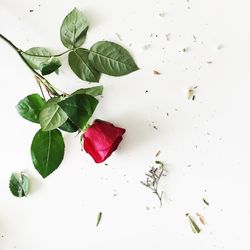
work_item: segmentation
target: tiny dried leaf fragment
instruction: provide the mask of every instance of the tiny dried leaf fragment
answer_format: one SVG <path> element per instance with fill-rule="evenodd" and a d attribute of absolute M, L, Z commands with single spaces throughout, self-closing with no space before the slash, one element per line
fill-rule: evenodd
<path fill-rule="evenodd" d="M 155 70 L 153 71 L 154 75 L 161 75 L 161 73 L 159 71 Z"/>
<path fill-rule="evenodd" d="M 166 12 L 161 12 L 157 15 L 162 18 L 166 16 Z"/>
<path fill-rule="evenodd" d="M 121 35 L 119 33 L 115 33 L 115 34 L 119 41 L 122 41 Z"/>
<path fill-rule="evenodd" d="M 22 172 L 20 173 L 12 173 L 9 183 L 9 187 L 12 194 L 15 196 L 20 198 L 21 197 L 27 196 L 29 192 L 29 178 Z"/>
<path fill-rule="evenodd" d="M 202 224 L 205 225 L 206 223 L 204 218 L 203 215 L 199 214 L 201 213 L 196 213 L 197 216 Z"/>
<path fill-rule="evenodd" d="M 186 47 L 182 49 L 182 52 L 186 53 L 184 52 L 189 52 L 190 50 L 190 48 L 188 47 Z"/>
<path fill-rule="evenodd" d="M 146 44 L 142 45 L 142 47 L 143 50 L 149 50 L 147 49 L 151 48 L 151 44 Z"/>
<path fill-rule="evenodd" d="M 190 226 L 193 232 L 198 234 L 199 233 L 202 231 L 200 229 L 193 219 L 189 214 L 188 212 L 186 215 L 189 221 Z"/>
<path fill-rule="evenodd" d="M 203 202 L 208 206 L 209 206 L 209 202 L 204 198 L 203 197 Z"/>
<path fill-rule="evenodd" d="M 161 151 L 159 150 L 158 150 L 155 156 L 156 157 L 158 157 L 160 155 Z"/>
<path fill-rule="evenodd" d="M 167 41 L 171 41 L 170 40 L 171 33 L 169 33 L 165 35 Z"/>
<path fill-rule="evenodd" d="M 195 96 L 196 89 L 199 87 L 197 86 L 193 86 L 195 87 L 190 87 L 188 91 L 188 99 L 195 100 L 196 94 Z"/>
<path fill-rule="evenodd" d="M 159 161 L 155 161 L 155 164 L 159 165 L 159 167 L 152 167 L 149 171 L 149 172 L 145 174 L 147 177 L 146 181 L 141 181 L 141 185 L 142 184 L 153 191 L 154 195 L 155 193 L 160 202 L 160 206 L 161 208 L 162 204 L 163 191 L 159 191 L 159 183 L 162 177 L 165 176 L 166 176 L 166 169 L 163 162 Z"/>
<path fill-rule="evenodd" d="M 97 218 L 96 228 L 98 225 L 99 225 L 102 218 L 102 212 L 99 212 Z"/>

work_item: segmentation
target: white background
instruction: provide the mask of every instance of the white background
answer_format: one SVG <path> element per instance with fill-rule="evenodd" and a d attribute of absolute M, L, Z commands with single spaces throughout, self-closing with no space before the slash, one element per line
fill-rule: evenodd
<path fill-rule="evenodd" d="M 104 93 L 94 117 L 110 121 L 128 130 L 119 148 L 104 164 L 96 165 L 90 157 L 80 150 L 79 138 L 69 134 L 65 134 L 66 146 L 65 159 L 59 169 L 43 180 L 33 167 L 29 152 L 33 136 L 38 129 L 38 125 L 30 123 L 19 116 L 15 109 L 16 103 L 30 93 L 40 93 L 32 75 L 13 50 L 4 42 L 0 40 L 0 105 L 1 109 L 0 138 L 0 249 L 41 250 L 140 250 L 164 250 L 168 249 L 208 250 L 231 249 L 250 250 L 249 232 L 250 218 L 250 110 L 250 73 L 250 21 L 248 0 L 146 0 L 104 0 L 66 1 L 0 0 L 0 32 L 24 50 L 34 46 L 45 46 L 56 54 L 65 50 L 60 42 L 59 29 L 64 16 L 75 7 L 84 12 L 91 24 L 85 45 L 88 49 L 94 42 L 104 39 L 120 43 L 132 53 L 141 70 L 120 78 L 102 76 L 100 83 L 104 85 Z M 167 164 L 168 173 L 160 186 L 165 191 L 163 208 L 159 208 L 158 201 L 152 192 L 139 183 L 157 158 Z M 76 78 L 67 65 L 67 56 L 64 56 L 59 76 L 52 75 L 47 78 L 56 86 L 68 92 L 90 85 Z M 32 184 L 30 196 L 20 199 L 12 196 L 8 188 L 9 178 L 12 172 L 24 170 L 29 174 Z M 207 222 L 206 226 L 201 225 L 202 232 L 197 235 L 192 232 L 184 213 L 201 213 Z M 195 101 L 187 99 L 188 88 L 198 85 Z M 101 210 L 103 214 L 99 227 L 95 227 L 97 215 Z M 210 202 L 209 206 L 204 205 L 203 198 Z M 153 70 L 159 71 L 162 75 L 154 75 Z M 159 149 L 161 155 L 154 157 Z M 120 42 L 116 32 L 121 36 Z M 170 33 L 168 41 L 165 36 Z"/>

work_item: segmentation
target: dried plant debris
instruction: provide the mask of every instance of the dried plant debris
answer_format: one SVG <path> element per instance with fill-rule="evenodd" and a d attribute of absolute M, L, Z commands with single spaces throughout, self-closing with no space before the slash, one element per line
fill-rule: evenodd
<path fill-rule="evenodd" d="M 121 35 L 117 33 L 115 33 L 115 34 L 119 41 L 122 41 Z"/>
<path fill-rule="evenodd" d="M 166 12 L 161 12 L 157 15 L 162 18 L 166 16 Z"/>
<path fill-rule="evenodd" d="M 145 174 L 147 177 L 146 181 L 141 181 L 142 184 L 153 191 L 153 192 L 157 197 L 158 198 L 160 203 L 160 208 L 162 205 L 162 203 L 163 191 L 159 191 L 159 183 L 162 177 L 165 176 L 166 176 L 166 169 L 164 163 L 160 161 L 155 161 L 155 165 L 156 163 L 158 166 L 159 167 L 154 167 L 154 166 L 150 169 L 148 173 Z"/>
<path fill-rule="evenodd" d="M 188 212 L 186 215 L 189 221 L 190 226 L 193 232 L 198 234 L 199 233 L 202 231 L 200 229 L 194 220 L 190 215 Z"/>
<path fill-rule="evenodd" d="M 97 216 L 96 228 L 98 225 L 99 225 L 102 218 L 102 212 L 99 212 Z"/>
<path fill-rule="evenodd" d="M 208 206 L 209 206 L 209 202 L 204 198 L 203 197 L 203 202 Z"/>
<path fill-rule="evenodd" d="M 165 35 L 167 41 L 171 41 L 170 40 L 171 33 L 169 33 Z"/>
<path fill-rule="evenodd" d="M 193 88 L 193 86 L 189 88 L 188 93 L 188 99 L 190 99 L 194 101 L 196 97 L 195 92 L 196 94 L 196 88 L 197 90 L 198 86 L 194 86 Z"/>
<path fill-rule="evenodd" d="M 144 50 L 149 50 L 147 49 L 151 48 L 151 44 L 146 44 L 142 46 L 143 51 Z"/>
<path fill-rule="evenodd" d="M 196 213 L 197 216 L 202 224 L 205 225 L 206 223 L 204 218 L 203 215 L 199 214 L 201 213 Z"/>
<path fill-rule="evenodd" d="M 161 73 L 159 71 L 155 70 L 153 70 L 154 75 L 161 75 Z"/>
<path fill-rule="evenodd" d="M 224 45 L 223 44 L 219 44 L 217 47 L 217 50 L 220 50 L 224 48 Z"/>
<path fill-rule="evenodd" d="M 156 157 L 158 157 L 160 155 L 161 151 L 159 150 L 158 150 L 155 156 Z"/>

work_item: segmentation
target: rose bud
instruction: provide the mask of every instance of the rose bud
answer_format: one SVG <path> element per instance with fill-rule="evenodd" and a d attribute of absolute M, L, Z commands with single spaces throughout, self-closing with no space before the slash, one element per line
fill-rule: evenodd
<path fill-rule="evenodd" d="M 83 147 L 87 153 L 89 153 L 92 157 L 96 163 L 100 163 L 106 160 L 117 148 L 122 139 L 122 135 L 124 134 L 126 130 L 122 128 L 116 127 L 111 123 L 97 119 L 93 123 L 86 131 L 83 135 Z"/>

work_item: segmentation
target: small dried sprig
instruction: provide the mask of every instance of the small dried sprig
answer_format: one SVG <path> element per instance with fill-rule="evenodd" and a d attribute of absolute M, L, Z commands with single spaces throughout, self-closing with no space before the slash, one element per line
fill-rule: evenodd
<path fill-rule="evenodd" d="M 159 191 L 159 183 L 162 177 L 165 176 L 166 176 L 166 169 L 162 161 L 155 161 L 156 164 L 160 166 L 158 167 L 152 167 L 149 171 L 149 172 L 145 174 L 147 177 L 146 181 L 141 181 L 142 184 L 153 191 L 153 192 L 158 198 L 160 202 L 160 206 L 161 208 L 162 204 L 163 191 Z"/>

